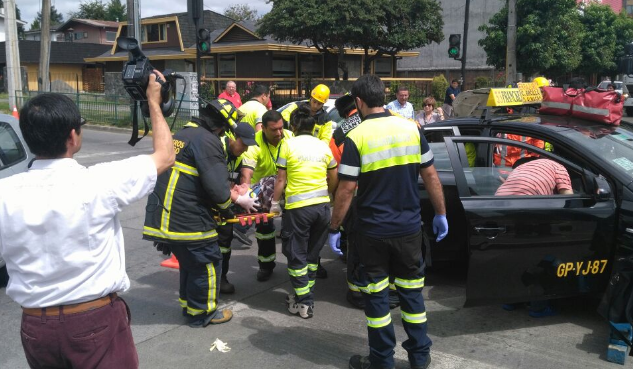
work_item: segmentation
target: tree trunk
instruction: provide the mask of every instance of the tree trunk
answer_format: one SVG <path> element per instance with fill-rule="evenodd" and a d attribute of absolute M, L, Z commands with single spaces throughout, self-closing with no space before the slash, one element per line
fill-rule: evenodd
<path fill-rule="evenodd" d="M 345 59 L 344 49 L 343 46 L 340 46 L 338 52 L 338 62 L 337 64 L 339 69 L 341 69 L 343 76 L 343 80 L 348 80 L 348 68 Z"/>

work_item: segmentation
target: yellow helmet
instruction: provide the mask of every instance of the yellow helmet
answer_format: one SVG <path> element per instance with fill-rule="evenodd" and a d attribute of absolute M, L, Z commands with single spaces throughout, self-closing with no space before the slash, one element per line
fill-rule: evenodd
<path fill-rule="evenodd" d="M 322 103 L 325 103 L 328 99 L 330 94 L 330 90 L 327 86 L 323 84 L 319 84 L 313 89 L 311 93 L 311 97 L 318 101 Z"/>
<path fill-rule="evenodd" d="M 550 84 L 548 80 L 544 77 L 539 76 L 541 77 L 537 77 L 532 81 L 535 83 L 541 88 L 542 87 L 549 86 Z"/>

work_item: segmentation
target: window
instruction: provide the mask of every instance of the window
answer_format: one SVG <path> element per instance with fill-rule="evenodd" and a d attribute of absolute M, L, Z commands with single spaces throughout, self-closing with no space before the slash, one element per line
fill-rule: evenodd
<path fill-rule="evenodd" d="M 25 159 L 26 157 L 26 152 L 16 133 L 9 124 L 0 122 L 0 170 L 15 164 Z"/>
<path fill-rule="evenodd" d="M 112 31 L 106 31 L 106 41 L 109 42 L 113 42 L 117 39 L 116 38 L 117 33 Z"/>
<path fill-rule="evenodd" d="M 315 55 L 311 54 L 307 55 L 301 55 L 300 53 L 299 60 L 300 78 L 322 78 L 322 55 Z"/>
<path fill-rule="evenodd" d="M 391 77 L 392 75 L 392 59 L 390 58 L 386 58 L 382 57 L 382 58 L 375 59 L 374 64 L 374 72 L 377 76 L 382 77 Z"/>
<path fill-rule="evenodd" d="M 434 156 L 434 166 L 437 171 L 452 171 L 452 167 L 450 162 L 446 145 L 444 141 L 444 137 L 457 136 L 457 130 L 452 127 L 444 127 L 432 128 L 426 127 L 423 131 L 425 139 L 426 139 Z"/>
<path fill-rule="evenodd" d="M 203 72 L 204 76 L 210 78 L 214 78 L 216 77 L 215 72 L 215 57 L 210 57 L 212 58 L 208 58 L 202 59 L 203 67 Z"/>
<path fill-rule="evenodd" d="M 87 32 L 76 32 L 72 35 L 74 35 L 74 40 L 80 40 L 86 38 L 87 38 Z"/>
<path fill-rule="evenodd" d="M 231 78 L 235 78 L 236 68 L 235 54 L 225 54 L 218 57 L 219 61 L 218 65 L 219 73 L 219 77 L 224 78 L 228 77 Z"/>
<path fill-rule="evenodd" d="M 289 54 L 273 54 L 272 59 L 272 76 L 275 77 L 290 78 L 294 78 L 296 69 L 295 60 L 295 55 Z"/>
<path fill-rule="evenodd" d="M 160 24 L 152 24 L 146 25 L 142 27 L 142 38 L 143 42 L 162 42 L 167 41 L 166 30 L 166 23 Z"/>

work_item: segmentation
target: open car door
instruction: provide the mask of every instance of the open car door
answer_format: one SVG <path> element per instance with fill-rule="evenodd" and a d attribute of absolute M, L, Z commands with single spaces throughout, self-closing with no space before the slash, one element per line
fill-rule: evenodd
<path fill-rule="evenodd" d="M 606 180 L 565 159 L 525 143 L 498 138 L 464 137 L 445 137 L 445 139 L 459 194 L 466 216 L 469 260 L 466 306 L 494 303 L 512 303 L 602 292 L 609 277 L 615 220 L 615 199 Z M 523 149 L 524 154 L 550 159 L 563 165 L 569 173 L 574 194 L 568 195 L 557 194 L 541 196 L 496 196 L 496 192 L 513 168 L 494 166 L 494 153 L 510 148 Z M 458 151 L 468 143 L 475 145 L 478 155 L 477 166 L 470 167 Z"/>

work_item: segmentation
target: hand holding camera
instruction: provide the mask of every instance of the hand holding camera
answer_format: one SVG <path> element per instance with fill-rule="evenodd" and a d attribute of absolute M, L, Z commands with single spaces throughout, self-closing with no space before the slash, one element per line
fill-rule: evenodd
<path fill-rule="evenodd" d="M 164 77 L 162 73 L 156 70 L 151 71 L 155 76 L 150 76 L 148 86 L 146 92 L 148 103 L 151 105 L 155 105 L 159 106 L 162 101 L 162 90 L 164 83 Z"/>

